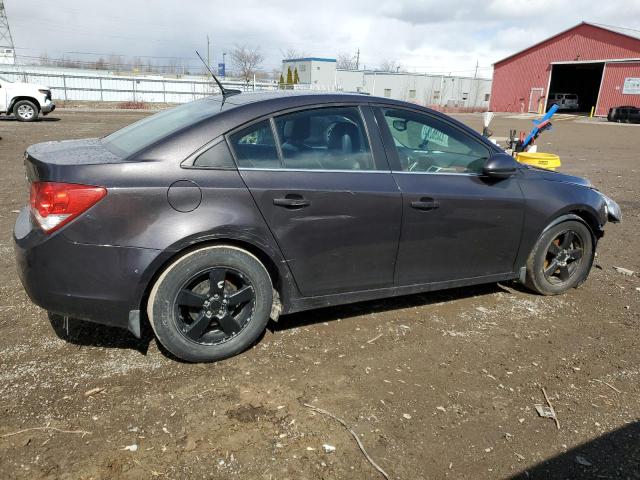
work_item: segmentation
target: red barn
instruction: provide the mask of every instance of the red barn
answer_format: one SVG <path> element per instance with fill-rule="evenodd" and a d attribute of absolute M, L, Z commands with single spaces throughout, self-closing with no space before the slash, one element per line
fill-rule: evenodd
<path fill-rule="evenodd" d="M 573 27 L 495 63 L 490 104 L 490 110 L 501 112 L 537 112 L 545 108 L 549 94 L 561 93 L 578 94 L 579 111 L 588 112 L 595 106 L 595 115 L 606 116 L 610 107 L 628 105 L 640 107 L 640 31 L 583 22 Z"/>

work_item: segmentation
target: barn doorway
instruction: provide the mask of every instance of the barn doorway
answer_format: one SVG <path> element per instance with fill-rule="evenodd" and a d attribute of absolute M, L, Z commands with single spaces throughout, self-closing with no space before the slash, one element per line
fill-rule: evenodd
<path fill-rule="evenodd" d="M 569 112 L 573 111 L 584 113 L 589 113 L 592 107 L 596 107 L 604 67 L 604 63 L 575 63 L 571 64 L 552 64 L 552 68 L 548 100 L 548 107 L 554 102 L 554 95 L 561 94 L 568 94 L 572 99 L 573 95 L 577 95 L 578 105 L 576 109 L 572 107 L 565 109 L 559 104 L 562 111 Z M 568 107 L 572 102 L 567 102 Z"/>

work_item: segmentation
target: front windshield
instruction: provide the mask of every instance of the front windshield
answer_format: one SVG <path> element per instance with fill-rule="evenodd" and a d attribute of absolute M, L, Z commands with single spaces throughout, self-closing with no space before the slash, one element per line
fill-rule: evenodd
<path fill-rule="evenodd" d="M 167 136 L 214 115 L 221 111 L 222 103 L 220 98 L 209 97 L 204 99 L 181 105 L 158 113 L 143 119 L 111 134 L 103 138 L 103 144 L 114 153 L 123 157 L 127 157 L 146 148 Z"/>

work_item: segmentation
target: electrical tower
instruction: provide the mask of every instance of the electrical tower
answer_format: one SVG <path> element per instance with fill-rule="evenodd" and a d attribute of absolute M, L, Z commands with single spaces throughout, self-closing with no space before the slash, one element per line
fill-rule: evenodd
<path fill-rule="evenodd" d="M 9 26 L 8 20 L 6 14 L 3 0 L 0 0 L 0 63 L 15 63 L 15 49 Z"/>

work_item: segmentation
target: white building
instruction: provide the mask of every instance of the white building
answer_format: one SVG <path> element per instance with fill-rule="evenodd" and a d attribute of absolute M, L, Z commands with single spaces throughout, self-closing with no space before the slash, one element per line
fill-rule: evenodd
<path fill-rule="evenodd" d="M 15 64 L 15 53 L 13 49 L 12 48 L 4 47 L 0 46 L 0 64 L 4 64 L 4 65 L 8 64 L 11 65 Z"/>
<path fill-rule="evenodd" d="M 306 84 L 320 87 L 327 90 L 332 90 L 336 79 L 336 59 L 313 57 L 308 57 L 304 58 L 283 60 L 283 79 L 287 80 L 288 69 L 290 70 L 293 78 L 294 72 L 297 70 L 299 77 L 299 84 Z"/>
<path fill-rule="evenodd" d="M 403 72 L 384 72 L 372 70 L 341 70 L 336 68 L 336 59 L 310 57 L 283 61 L 283 77 L 286 81 L 288 68 L 292 70 L 292 77 L 297 68 L 300 83 L 313 89 L 332 91 L 357 92 L 377 96 L 382 96 L 431 106 L 488 109 L 491 90 L 491 79 Z"/>

